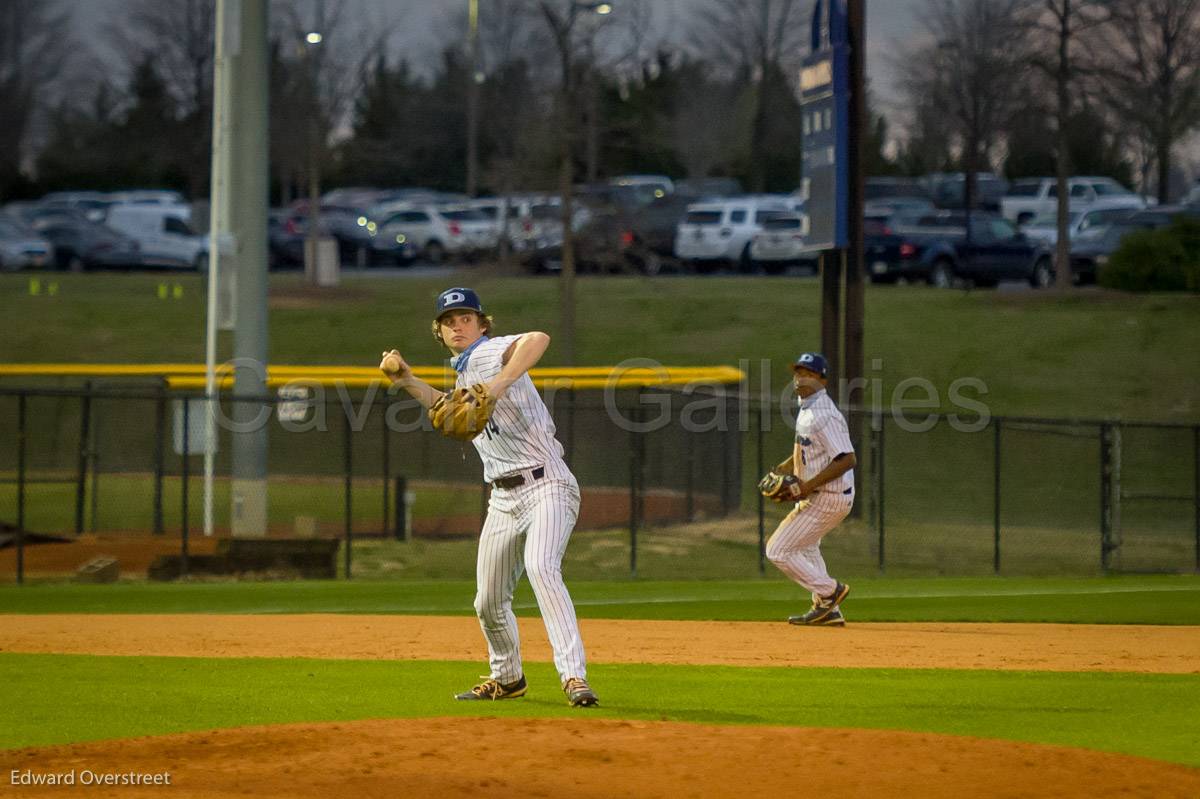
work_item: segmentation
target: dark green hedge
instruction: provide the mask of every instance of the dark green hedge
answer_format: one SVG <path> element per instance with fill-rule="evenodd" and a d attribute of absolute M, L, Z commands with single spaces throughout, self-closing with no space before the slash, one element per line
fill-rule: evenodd
<path fill-rule="evenodd" d="M 1200 218 L 1179 216 L 1168 227 L 1152 230 L 1136 231 L 1125 237 L 1108 262 L 1100 269 L 1098 279 L 1101 285 L 1111 288 L 1130 291 L 1181 291 L 1200 292 Z"/>

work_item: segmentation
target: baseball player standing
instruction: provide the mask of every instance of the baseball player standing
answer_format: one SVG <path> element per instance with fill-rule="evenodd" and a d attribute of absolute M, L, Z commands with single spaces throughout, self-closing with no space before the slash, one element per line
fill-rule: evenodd
<path fill-rule="evenodd" d="M 795 507 L 783 520 L 767 542 L 766 556 L 783 572 L 812 593 L 813 604 L 809 612 L 788 618 L 789 623 L 800 625 L 842 626 L 846 623 L 839 606 L 849 593 L 849 586 L 830 577 L 820 550 L 821 540 L 847 516 L 853 504 L 854 494 L 853 470 L 856 460 L 845 419 L 826 391 L 828 371 L 827 362 L 821 354 L 809 352 L 801 355 L 793 365 L 794 392 L 800 397 L 792 456 L 774 468 L 760 483 L 760 490 L 775 502 L 796 501 Z"/>
<path fill-rule="evenodd" d="M 528 691 L 520 654 L 517 621 L 512 609 L 513 592 L 523 571 L 528 575 L 544 621 L 564 693 L 573 707 L 598 705 L 598 698 L 587 682 L 584 649 L 572 600 L 562 579 L 561 563 L 579 511 L 580 495 L 577 481 L 564 461 L 551 415 L 527 373 L 538 362 L 549 345 L 549 335 L 539 332 L 490 338 L 493 319 L 484 313 L 477 293 L 459 286 L 442 292 L 437 299 L 433 335 L 455 355 L 451 360 L 458 389 L 481 385 L 495 402 L 493 414 L 472 441 L 483 462 L 485 479 L 491 487 L 486 520 L 480 537 L 477 560 L 477 592 L 474 605 L 489 649 L 490 675 L 480 684 L 455 697 L 459 700 L 491 700 L 521 697 Z M 401 386 L 428 409 L 445 395 L 415 376 L 397 351 L 385 352 L 380 367 L 393 383 Z"/>

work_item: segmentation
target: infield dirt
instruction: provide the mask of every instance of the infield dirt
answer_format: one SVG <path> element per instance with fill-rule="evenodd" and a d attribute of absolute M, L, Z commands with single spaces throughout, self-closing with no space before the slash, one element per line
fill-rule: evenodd
<path fill-rule="evenodd" d="M 0 753 L 6 778 L 10 768 L 44 774 L 69 771 L 171 773 L 171 787 L 83 788 L 87 796 L 110 797 L 165 795 L 188 798 L 234 796 L 328 799 L 332 797 L 570 797 L 577 799 L 624 797 L 932 797 L 1053 797 L 1067 799 L 1119 796 L 1170 799 L 1200 796 L 1200 770 L 1124 755 L 996 740 L 895 731 L 704 725 L 633 721 L 432 718 L 242 728 Z M 73 795 L 70 788 L 21 788 L 17 795 L 35 797 Z"/>
<path fill-rule="evenodd" d="M 852 623 L 844 629 L 814 629 L 764 622 L 611 620 L 584 619 L 579 622 L 592 662 L 755 666 L 931 668 L 1200 673 L 1200 627 L 1183 626 L 908 623 Z M 0 652 L 213 657 L 287 657 L 486 661 L 486 649 L 474 616 L 353 615 L 331 614 L 279 615 L 98 615 L 48 614 L 44 615 L 5 615 L 0 630 Z M 544 627 L 537 617 L 518 620 L 525 659 L 547 663 L 552 658 Z"/>
<path fill-rule="evenodd" d="M 88 787 L 88 797 L 148 796 L 167 790 L 171 796 L 332 797 L 722 797 L 727 796 L 948 797 L 1200 797 L 1200 769 L 1125 755 L 1057 746 L 902 731 L 725 725 L 588 719 L 582 710 L 577 719 L 422 718 L 248 727 L 0 752 L 0 774 L 23 773 L 171 773 L 171 787 Z M 779 623 L 587 620 L 580 622 L 593 662 L 724 664 L 743 666 L 828 666 L 1194 673 L 1200 668 L 1200 629 L 1189 627 L 1003 624 L 853 624 L 845 629 L 803 629 Z M 0 651 L 163 656 L 485 660 L 477 622 L 471 617 L 311 615 L 10 615 L 0 629 Z M 526 660 L 547 662 L 551 654 L 539 619 L 520 620 Z M 72 795 L 70 787 L 4 786 L 24 797 Z"/>

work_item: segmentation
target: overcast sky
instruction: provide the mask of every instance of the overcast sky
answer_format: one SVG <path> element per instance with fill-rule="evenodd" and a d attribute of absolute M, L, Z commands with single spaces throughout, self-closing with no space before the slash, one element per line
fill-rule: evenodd
<path fill-rule="evenodd" d="M 447 38 L 447 31 L 438 27 L 444 24 L 448 8 L 459 2 L 465 7 L 467 0 L 345 0 L 348 12 L 364 16 L 367 20 L 392 26 L 397 31 L 394 41 L 396 57 L 403 56 L 416 67 L 434 64 Z M 904 41 L 921 31 L 914 12 L 923 5 L 923 0 L 867 0 L 868 74 L 874 89 L 884 104 L 893 101 L 894 87 L 889 79 L 888 58 Z M 77 0 L 76 5 L 75 29 L 82 40 L 93 42 L 98 50 L 103 48 L 97 37 L 89 37 L 86 32 L 102 30 L 107 23 L 119 23 L 125 8 L 124 0 Z M 674 35 L 682 35 L 688 28 L 688 16 L 708 0 L 649 0 L 653 9 L 654 32 L 669 39 Z M 293 2 L 311 7 L 312 0 L 293 0 Z M 613 0 L 619 13 L 620 0 Z"/>

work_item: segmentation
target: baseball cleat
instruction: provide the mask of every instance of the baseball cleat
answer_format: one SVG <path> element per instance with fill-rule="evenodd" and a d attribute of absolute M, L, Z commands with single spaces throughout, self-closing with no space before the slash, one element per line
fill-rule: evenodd
<path fill-rule="evenodd" d="M 833 607 L 814 607 L 807 613 L 801 616 L 793 616 L 788 619 L 790 624 L 806 626 L 826 626 L 845 627 L 845 619 L 839 608 Z"/>
<path fill-rule="evenodd" d="M 845 620 L 840 610 L 839 604 L 848 596 L 850 589 L 849 585 L 837 582 L 834 591 L 827 597 L 821 598 L 819 602 L 814 603 L 811 609 L 803 615 L 789 617 L 788 622 L 792 624 L 814 626 L 844 626 Z"/>
<path fill-rule="evenodd" d="M 836 607 L 840 605 L 846 598 L 850 591 L 850 587 L 846 584 L 837 582 L 833 593 L 829 596 L 822 599 L 822 605 L 827 604 Z"/>
<path fill-rule="evenodd" d="M 589 707 L 598 705 L 598 697 L 583 678 L 569 678 L 562 687 L 571 707 Z"/>
<path fill-rule="evenodd" d="M 455 700 L 466 701 L 508 699 L 522 697 L 527 692 L 527 683 L 523 676 L 517 680 L 507 684 L 503 684 L 493 678 L 485 678 L 484 682 L 465 692 L 455 695 Z"/>

